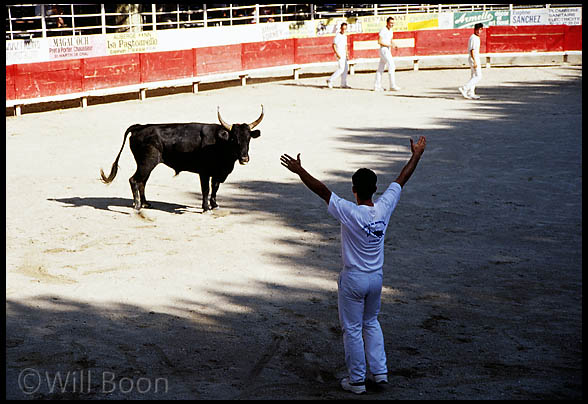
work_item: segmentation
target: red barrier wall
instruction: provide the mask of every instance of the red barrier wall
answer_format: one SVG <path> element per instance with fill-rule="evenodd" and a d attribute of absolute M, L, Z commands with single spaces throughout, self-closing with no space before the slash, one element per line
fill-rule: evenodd
<path fill-rule="evenodd" d="M 141 77 L 140 64 L 140 54 L 128 54 L 126 55 L 119 55 L 103 57 L 98 57 L 83 59 L 83 87 L 85 91 L 120 86 L 131 85 L 140 82 Z"/>
<path fill-rule="evenodd" d="M 11 66 L 6 66 L 6 99 L 10 100 L 12 99 L 16 99 L 15 76 L 15 72 L 16 66 L 14 65 L 9 65 Z"/>
<path fill-rule="evenodd" d="M 15 86 L 17 98 L 34 98 L 62 94 L 73 93 L 82 91 L 82 59 L 78 60 L 73 60 L 52 62 L 15 65 L 14 76 Z"/>
<path fill-rule="evenodd" d="M 350 54 L 350 59 L 369 58 L 379 58 L 379 49 L 355 49 L 354 42 L 373 41 L 378 41 L 378 33 L 366 33 L 364 34 L 353 34 L 349 35 L 350 39 L 350 43 L 348 43 Z M 401 47 L 399 48 L 392 48 L 392 56 L 415 56 L 415 47 Z M 393 39 L 414 39 L 416 31 L 408 31 L 406 32 L 394 32 Z"/>
<path fill-rule="evenodd" d="M 218 73 L 238 72 L 244 70 L 283 65 L 335 61 L 332 45 L 333 36 L 314 38 L 300 38 L 175 51 L 110 56 L 73 60 L 25 64 L 6 66 L 6 99 L 27 99 L 156 81 L 169 80 Z M 482 31 L 481 53 L 569 51 L 582 51 L 582 26 L 492 26 Z M 465 54 L 472 29 L 454 29 L 450 30 L 426 30 L 394 33 L 394 39 L 414 39 L 414 46 L 403 47 L 393 50 L 393 56 Z M 354 50 L 354 42 L 377 40 L 378 33 L 348 34 L 348 48 L 351 59 L 378 57 L 378 49 Z"/>
<path fill-rule="evenodd" d="M 415 54 L 419 56 L 426 55 L 446 55 L 467 53 L 467 47 L 469 39 L 473 33 L 473 29 L 450 29 L 446 30 L 415 31 L 415 46 L 416 50 Z M 480 53 L 486 53 L 487 39 L 486 33 L 489 29 L 484 29 L 481 33 L 480 37 L 481 41 L 480 48 Z"/>
<path fill-rule="evenodd" d="M 563 51 L 565 42 L 564 37 L 567 26 L 556 25 L 552 26 L 498 26 L 487 30 L 487 43 L 486 52 L 491 53 L 511 52 L 550 51 Z"/>
<path fill-rule="evenodd" d="M 246 43 L 242 44 L 242 62 L 244 70 L 252 69 L 292 64 L 294 63 L 294 39 L 286 39 L 284 40 L 268 41 L 264 42 Z"/>
<path fill-rule="evenodd" d="M 320 62 L 336 61 L 336 57 L 332 46 L 334 37 L 328 36 L 329 37 L 307 38 L 294 38 L 294 63 L 301 64 Z M 349 36 L 348 38 L 348 49 L 349 47 Z"/>
<path fill-rule="evenodd" d="M 192 49 L 187 50 L 162 52 L 144 53 L 140 54 L 141 82 L 145 82 L 171 80 L 194 76 L 194 53 Z"/>
<path fill-rule="evenodd" d="M 199 76 L 216 73 L 225 73 L 243 70 L 242 60 L 242 47 L 241 43 L 236 45 L 230 45 L 219 47 L 207 47 L 194 49 L 195 56 L 194 59 L 194 74 Z"/>
<path fill-rule="evenodd" d="M 582 51 L 582 26 L 566 26 L 566 32 L 564 40 L 564 51 Z"/>

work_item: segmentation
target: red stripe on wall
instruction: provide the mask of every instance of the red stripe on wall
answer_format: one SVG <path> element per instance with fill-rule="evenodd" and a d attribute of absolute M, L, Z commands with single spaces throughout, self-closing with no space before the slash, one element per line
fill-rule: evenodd
<path fill-rule="evenodd" d="M 463 54 L 467 54 L 469 37 L 473 34 L 473 29 L 449 29 L 447 30 L 415 31 L 415 54 L 419 56 L 428 55 L 440 55 Z M 480 53 L 486 53 L 486 30 L 482 30 L 480 37 L 481 40 Z"/>
<path fill-rule="evenodd" d="M 98 57 L 83 59 L 83 84 L 84 90 L 90 90 L 129 85 L 135 84 L 139 83 L 141 78 L 140 61 L 140 54 L 129 54 L 127 55 L 119 55 L 102 57 Z"/>
<path fill-rule="evenodd" d="M 327 36 L 329 37 L 307 38 L 294 38 L 294 63 L 301 64 L 320 62 L 336 61 L 336 56 L 332 46 L 333 44 L 334 36 Z M 348 37 L 348 49 L 350 50 L 350 42 Z"/>
<path fill-rule="evenodd" d="M 34 98 L 41 97 L 78 92 L 82 92 L 82 73 L 81 60 L 73 60 L 15 65 L 15 92 L 18 99 Z"/>
<path fill-rule="evenodd" d="M 368 33 L 364 34 L 354 34 L 350 35 L 350 59 L 369 58 L 380 58 L 379 48 L 362 50 L 354 49 L 353 42 L 370 41 L 377 41 L 379 36 L 378 33 Z M 391 50 L 393 56 L 415 56 L 415 47 L 399 47 Z M 415 39 L 415 32 L 411 31 L 403 32 L 394 32 L 393 37 L 394 40 L 403 39 Z M 415 41 L 415 45 L 416 47 L 416 39 Z"/>
<path fill-rule="evenodd" d="M 242 48 L 241 44 L 223 46 L 198 48 L 194 49 L 195 57 L 194 67 L 195 71 L 195 75 L 199 76 L 216 73 L 222 73 L 233 72 L 243 70 L 241 60 Z"/>
<path fill-rule="evenodd" d="M 194 55 L 192 49 L 186 50 L 162 52 L 144 53 L 140 54 L 141 83 L 147 82 L 177 79 L 194 76 Z"/>
<path fill-rule="evenodd" d="M 557 25 L 555 26 L 492 26 L 487 29 L 487 42 L 486 53 L 514 52 L 547 51 L 564 51 L 564 32 L 565 26 Z"/>
<path fill-rule="evenodd" d="M 8 65 L 10 66 L 6 66 L 6 98 L 7 100 L 16 99 L 15 78 L 15 69 L 16 69 L 15 65 Z"/>
<path fill-rule="evenodd" d="M 259 68 L 294 64 L 294 39 L 270 41 L 256 43 L 247 43 L 243 44 L 242 53 L 242 63 L 244 69 L 254 69 Z"/>
<path fill-rule="evenodd" d="M 565 31 L 564 50 L 569 51 L 582 51 L 582 26 L 567 26 Z"/>

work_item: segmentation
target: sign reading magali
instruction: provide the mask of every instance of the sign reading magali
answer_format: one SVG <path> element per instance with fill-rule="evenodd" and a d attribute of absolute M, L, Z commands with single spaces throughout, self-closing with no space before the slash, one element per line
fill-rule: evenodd
<path fill-rule="evenodd" d="M 498 11 L 490 11 L 468 12 L 458 12 L 454 13 L 454 28 L 473 28 L 475 24 L 480 23 L 484 24 L 484 26 L 499 25 L 510 25 L 510 11 L 504 11 L 500 10 Z"/>
<path fill-rule="evenodd" d="M 102 35 L 87 35 L 83 36 L 53 37 L 47 39 L 48 43 L 48 49 L 49 59 L 53 60 L 60 59 L 58 60 L 66 59 L 92 57 L 99 56 L 103 56 L 105 52 L 104 39 Z"/>
<path fill-rule="evenodd" d="M 112 55 L 143 52 L 156 50 L 158 43 L 157 33 L 152 32 L 139 32 L 135 33 L 108 34 L 106 36 L 106 51 L 108 55 Z"/>

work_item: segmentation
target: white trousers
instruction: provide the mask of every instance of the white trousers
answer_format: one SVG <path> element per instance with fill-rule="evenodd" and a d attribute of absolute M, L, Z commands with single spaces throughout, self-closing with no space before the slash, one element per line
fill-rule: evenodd
<path fill-rule="evenodd" d="M 361 382 L 365 380 L 366 374 L 366 361 L 372 374 L 386 374 L 387 370 L 383 334 L 377 318 L 380 309 L 383 274 L 382 270 L 367 273 L 356 270 L 342 270 L 339 276 L 338 283 L 338 302 L 339 318 L 343 334 L 346 363 L 350 382 Z"/>
<path fill-rule="evenodd" d="M 471 73 L 471 77 L 469 81 L 463 86 L 467 94 L 471 95 L 475 95 L 475 88 L 477 84 L 482 78 L 482 72 L 481 65 L 480 61 L 477 61 L 477 66 L 478 67 L 474 68 L 474 63 L 470 56 L 468 59 L 470 66 Z"/>
<path fill-rule="evenodd" d="M 329 81 L 332 85 L 335 79 L 341 76 L 341 86 L 346 86 L 347 84 L 348 65 L 347 58 L 345 57 L 341 57 L 343 58 L 338 59 L 338 69 L 330 76 Z"/>
<path fill-rule="evenodd" d="M 381 47 L 379 51 L 380 53 L 380 59 L 379 66 L 376 72 L 376 78 L 374 87 L 377 90 L 382 88 L 382 76 L 387 64 L 390 80 L 390 87 L 392 88 L 396 86 L 395 79 L 395 64 L 391 55 L 390 48 L 386 47 Z"/>

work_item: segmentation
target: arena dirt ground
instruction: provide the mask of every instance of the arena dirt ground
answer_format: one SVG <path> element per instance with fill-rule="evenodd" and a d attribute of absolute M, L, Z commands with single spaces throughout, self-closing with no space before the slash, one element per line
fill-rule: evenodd
<path fill-rule="evenodd" d="M 456 89 L 470 77 L 467 69 L 398 71 L 399 92 L 373 93 L 373 71 L 348 77 L 352 89 L 326 89 L 326 75 L 269 81 L 244 86 L 222 86 L 195 94 L 182 93 L 75 108 L 32 113 L 6 118 L 6 364 L 7 398 L 298 399 L 582 399 L 582 172 L 582 66 L 485 68 L 476 101 L 463 99 Z M 328 215 L 325 204 L 279 163 L 280 153 L 301 154 L 303 165 L 339 195 L 352 199 L 350 176 L 359 167 L 371 167 L 378 175 L 380 191 L 393 181 L 410 155 L 409 137 L 427 136 L 427 148 L 392 217 L 386 240 L 381 322 L 385 336 L 390 384 L 385 390 L 369 385 L 365 397 L 341 391 L 337 380 L 345 373 L 342 337 L 337 315 L 336 282 L 341 264 L 338 223 Z M 134 215 L 128 180 L 136 166 L 127 144 L 123 151 L 118 176 L 109 187 L 99 181 L 99 168 L 109 171 L 127 128 L 134 123 L 215 122 L 217 105 L 228 122 L 247 122 L 258 118 L 261 103 L 266 108 L 260 138 L 252 140 L 249 165 L 237 166 L 219 192 L 220 210 L 202 215 L 198 177 L 159 165 L 152 174 L 145 191 L 154 208 Z"/>

